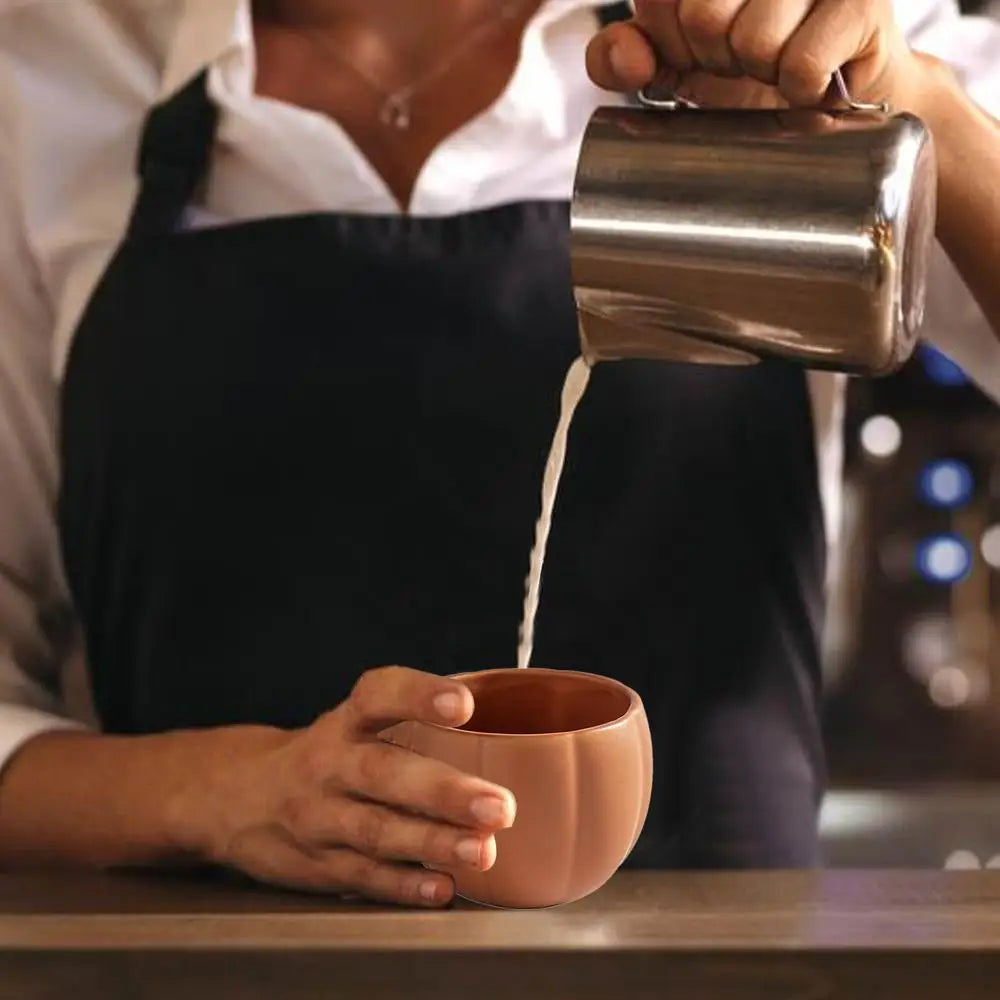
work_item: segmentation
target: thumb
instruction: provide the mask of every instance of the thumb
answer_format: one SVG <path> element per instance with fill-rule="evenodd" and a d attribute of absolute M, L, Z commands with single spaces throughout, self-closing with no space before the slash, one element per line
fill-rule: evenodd
<path fill-rule="evenodd" d="M 596 85 L 607 90 L 630 92 L 642 88 L 653 80 L 657 69 L 657 56 L 653 46 L 645 34 L 632 22 L 612 25 L 598 33 L 591 41 L 587 49 L 586 60 L 588 74 Z"/>

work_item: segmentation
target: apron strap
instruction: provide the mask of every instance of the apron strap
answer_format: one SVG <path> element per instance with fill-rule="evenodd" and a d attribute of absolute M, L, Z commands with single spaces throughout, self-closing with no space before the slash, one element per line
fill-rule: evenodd
<path fill-rule="evenodd" d="M 633 16 L 631 4 L 625 0 L 625 2 L 618 2 L 600 7 L 597 11 L 602 27 L 618 22 L 630 20 Z"/>
<path fill-rule="evenodd" d="M 140 193 L 132 214 L 129 230 L 129 238 L 144 238 L 174 231 L 206 172 L 211 158 L 219 112 L 207 94 L 208 71 L 196 77 L 178 93 L 152 110 L 146 121 L 141 140 L 137 168 L 140 180 Z"/>

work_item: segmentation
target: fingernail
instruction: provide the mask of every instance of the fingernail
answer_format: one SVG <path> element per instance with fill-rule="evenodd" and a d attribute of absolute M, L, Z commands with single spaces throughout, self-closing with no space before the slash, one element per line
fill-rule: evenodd
<path fill-rule="evenodd" d="M 618 43 L 611 45 L 608 56 L 611 67 L 616 76 L 623 81 L 629 79 L 629 68 L 628 61 L 621 46 Z"/>
<path fill-rule="evenodd" d="M 460 716 L 462 709 L 462 697 L 458 694 L 453 692 L 449 692 L 438 695 L 434 700 L 434 705 L 435 709 L 440 716 L 447 720 L 452 720 L 456 719 Z"/>
<path fill-rule="evenodd" d="M 433 902 L 438 898 L 439 888 L 438 884 L 432 880 L 424 880 L 419 887 L 419 894 L 422 899 L 428 902 Z"/>
<path fill-rule="evenodd" d="M 471 806 L 471 812 L 480 823 L 491 826 L 499 825 L 506 822 L 508 810 L 504 801 L 496 797 L 490 796 L 475 799 Z"/>
<path fill-rule="evenodd" d="M 457 843 L 455 850 L 456 856 L 462 861 L 468 864 L 476 866 L 480 866 L 482 861 L 482 841 L 477 838 L 465 838 Z"/>

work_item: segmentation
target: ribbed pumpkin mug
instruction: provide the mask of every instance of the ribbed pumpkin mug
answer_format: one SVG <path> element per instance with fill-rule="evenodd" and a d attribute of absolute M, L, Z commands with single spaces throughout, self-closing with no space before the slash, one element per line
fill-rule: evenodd
<path fill-rule="evenodd" d="M 517 815 L 512 827 L 496 834 L 497 858 L 489 872 L 442 868 L 454 878 L 458 895 L 468 900 L 498 907 L 527 908 L 547 907 L 575 901 L 600 888 L 618 869 L 636 843 L 648 812 L 652 783 L 652 747 L 647 718 L 639 695 L 611 678 L 578 672 L 532 668 L 492 670 L 455 675 L 474 695 L 476 710 L 467 725 L 456 729 L 420 723 L 405 723 L 384 734 L 394 743 L 510 789 L 517 801 Z"/>

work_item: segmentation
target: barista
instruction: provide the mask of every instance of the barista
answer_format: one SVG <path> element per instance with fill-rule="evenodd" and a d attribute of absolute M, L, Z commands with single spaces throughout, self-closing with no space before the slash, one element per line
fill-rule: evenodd
<path fill-rule="evenodd" d="M 137 0 L 25 0 L 0 12 L 0 711 L 0 865 L 220 863 L 268 883 L 438 906 L 452 898 L 451 881 L 412 862 L 488 865 L 517 808 L 508 791 L 378 742 L 375 733 L 401 718 L 460 724 L 473 710 L 469 692 L 442 674 L 512 664 L 542 472 L 563 376 L 578 347 L 568 262 L 566 209 L 580 136 L 593 107 L 610 99 L 586 79 L 583 56 L 600 22 L 630 14 L 585 0 L 452 0 L 420 4 L 375 0 L 171 0 L 151 8 Z M 597 367 L 575 426 L 538 621 L 536 662 L 617 676 L 643 695 L 654 731 L 656 786 L 646 829 L 629 863 L 642 866 L 785 867 L 817 864 L 817 811 L 825 781 L 818 719 L 826 514 L 834 507 L 836 406 L 830 387 L 778 363 L 740 371 L 625 362 Z M 778 80 L 792 101 L 814 101 L 843 63 L 859 98 L 915 107 L 948 130 L 928 96 L 933 73 L 911 53 L 885 2 L 682 3 L 640 5 L 641 33 L 617 26 L 590 49 L 591 70 L 602 84 L 634 87 L 653 71 L 652 39 L 672 66 L 695 55 L 709 68 Z M 968 25 L 946 4 L 900 5 L 912 41 L 947 52 Z M 58 668 L 75 654 L 85 657 L 100 727 L 75 727 L 58 701 Z M 1000 30 L 964 66 L 970 83 L 996 72 Z M 968 192 L 944 201 L 943 236 L 956 246 Z M 982 340 L 953 331 L 967 361 L 989 356 Z M 732 52 L 721 29 L 739 9 Z"/>

